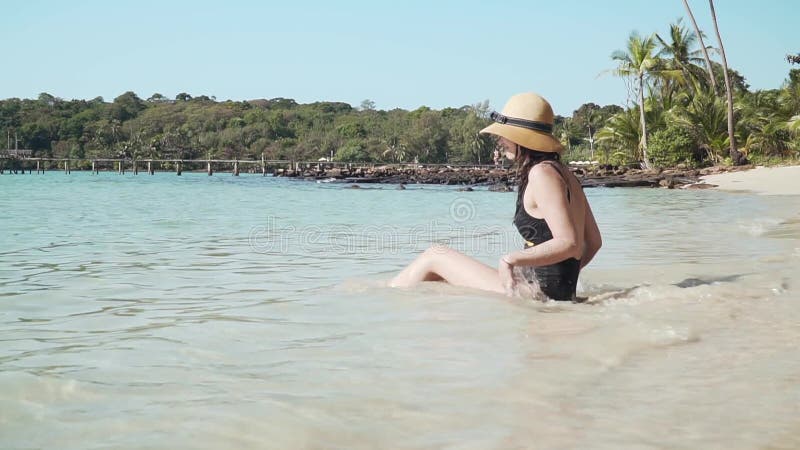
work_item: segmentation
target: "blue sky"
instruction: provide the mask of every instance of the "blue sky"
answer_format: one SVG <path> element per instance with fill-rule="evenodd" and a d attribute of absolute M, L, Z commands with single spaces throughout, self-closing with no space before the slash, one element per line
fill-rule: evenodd
<path fill-rule="evenodd" d="M 358 106 L 363 99 L 372 99 L 378 108 L 457 107 L 487 99 L 498 110 L 511 94 L 534 90 L 550 100 L 557 114 L 568 115 L 584 102 L 623 104 L 628 100 L 624 82 L 609 75 L 598 75 L 614 66 L 609 54 L 623 48 L 630 31 L 667 33 L 670 23 L 685 15 L 682 0 L 546 1 L 416 1 L 391 2 L 346 0 L 273 2 L 269 1 L 69 1 L 11 0 L 0 3 L 0 97 L 34 98 L 43 91 L 66 99 L 104 97 L 107 101 L 130 89 L 144 99 L 156 92 L 172 97 L 181 92 L 234 100 L 281 97 L 295 98 L 298 102 L 343 101 Z M 717 13 L 730 65 L 740 71 L 754 89 L 779 87 L 791 69 L 784 55 L 800 52 L 800 11 L 795 0 L 717 0 Z M 715 45 L 707 1 L 690 0 L 700 26 Z"/>

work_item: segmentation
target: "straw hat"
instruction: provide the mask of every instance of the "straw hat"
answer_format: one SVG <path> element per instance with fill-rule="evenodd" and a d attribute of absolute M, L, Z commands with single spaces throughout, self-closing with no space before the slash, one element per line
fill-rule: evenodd
<path fill-rule="evenodd" d="M 503 137 L 517 144 L 530 149 L 545 152 L 556 152 L 561 153 L 564 149 L 562 145 L 553 135 L 554 115 L 551 105 L 542 97 L 534 93 L 523 93 L 512 96 L 506 103 L 501 113 L 492 112 L 490 117 L 495 122 L 481 130 L 480 133 L 488 133 Z"/>

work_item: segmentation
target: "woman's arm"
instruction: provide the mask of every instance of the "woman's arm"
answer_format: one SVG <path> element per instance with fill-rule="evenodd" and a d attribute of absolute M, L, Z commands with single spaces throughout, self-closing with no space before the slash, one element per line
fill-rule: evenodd
<path fill-rule="evenodd" d="M 586 267 L 602 246 L 602 240 L 600 232 L 587 199 L 586 208 L 584 230 L 584 250 L 581 259 L 581 268 Z"/>
<path fill-rule="evenodd" d="M 557 263 L 565 259 L 576 256 L 579 252 L 578 247 L 577 233 L 569 213 L 569 208 L 564 181 L 556 169 L 548 164 L 538 164 L 532 168 L 529 177 L 529 182 L 534 193 L 537 205 L 553 235 L 552 239 L 530 248 L 513 252 L 505 256 L 506 261 L 514 265 L 524 265 L 543 266 Z"/>

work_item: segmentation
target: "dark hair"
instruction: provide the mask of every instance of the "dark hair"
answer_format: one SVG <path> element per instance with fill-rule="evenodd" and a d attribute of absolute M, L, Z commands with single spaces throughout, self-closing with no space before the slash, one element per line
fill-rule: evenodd
<path fill-rule="evenodd" d="M 528 176 L 531 168 L 540 163 L 546 161 L 555 161 L 560 163 L 560 154 L 556 152 L 544 152 L 517 145 L 515 157 L 515 166 L 517 170 L 518 199 L 521 201 L 528 183 Z"/>

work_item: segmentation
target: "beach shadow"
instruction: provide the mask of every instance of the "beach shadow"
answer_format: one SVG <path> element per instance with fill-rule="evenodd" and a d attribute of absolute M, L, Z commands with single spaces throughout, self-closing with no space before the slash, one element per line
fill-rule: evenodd
<path fill-rule="evenodd" d="M 690 288 L 704 285 L 708 285 L 725 282 L 731 282 L 735 281 L 745 275 L 743 274 L 735 274 L 737 275 L 732 275 L 720 277 L 700 278 L 687 278 L 677 283 L 673 283 L 673 285 L 682 288 Z"/>

